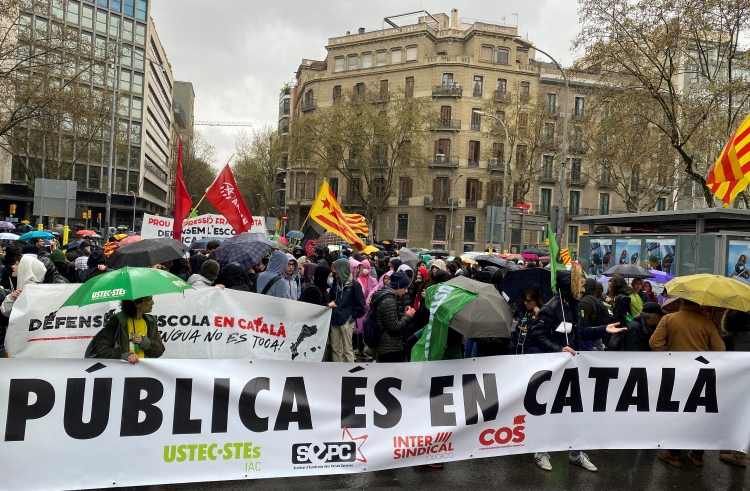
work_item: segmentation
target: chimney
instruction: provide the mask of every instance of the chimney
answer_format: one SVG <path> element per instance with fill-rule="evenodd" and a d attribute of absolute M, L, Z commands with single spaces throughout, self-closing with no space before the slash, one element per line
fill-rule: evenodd
<path fill-rule="evenodd" d="M 450 27 L 454 29 L 458 27 L 458 9 L 452 9 L 451 14 L 451 20 Z"/>
<path fill-rule="evenodd" d="M 358 34 L 362 34 L 365 33 L 365 29 L 364 27 L 360 27 L 358 30 Z"/>

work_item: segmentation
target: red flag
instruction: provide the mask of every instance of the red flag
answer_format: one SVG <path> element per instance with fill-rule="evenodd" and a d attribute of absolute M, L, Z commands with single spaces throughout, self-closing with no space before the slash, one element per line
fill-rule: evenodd
<path fill-rule="evenodd" d="M 190 212 L 192 205 L 192 201 L 184 183 L 182 163 L 183 159 L 183 139 L 180 137 L 178 148 L 178 160 L 176 173 L 174 213 L 173 236 L 174 240 L 181 240 L 182 225 L 184 220 Z"/>
<path fill-rule="evenodd" d="M 240 193 L 230 167 L 228 163 L 224 169 L 220 172 L 213 184 L 206 190 L 206 198 L 227 220 L 230 223 L 237 234 L 248 231 L 252 226 L 253 222 L 253 218 Z"/>

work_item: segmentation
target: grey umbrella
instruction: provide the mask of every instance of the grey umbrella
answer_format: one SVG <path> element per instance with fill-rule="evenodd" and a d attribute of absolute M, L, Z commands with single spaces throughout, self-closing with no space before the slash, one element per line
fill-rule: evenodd
<path fill-rule="evenodd" d="M 654 275 L 646 269 L 640 266 L 632 264 L 621 264 L 610 268 L 603 272 L 604 275 L 611 276 L 615 274 L 619 274 L 625 278 L 649 278 Z"/>
<path fill-rule="evenodd" d="M 510 338 L 513 324 L 513 314 L 511 308 L 498 291 L 492 284 L 483 283 L 461 276 L 457 276 L 448 281 L 448 283 L 455 284 L 468 290 L 478 292 L 478 296 L 459 311 L 451 320 L 449 327 L 469 338 L 480 338 L 487 337 Z"/>
<path fill-rule="evenodd" d="M 418 258 L 414 252 L 407 248 L 402 248 L 398 251 L 399 253 L 399 258 L 402 262 L 402 263 L 407 265 L 413 270 L 411 271 L 416 271 L 418 262 Z"/>

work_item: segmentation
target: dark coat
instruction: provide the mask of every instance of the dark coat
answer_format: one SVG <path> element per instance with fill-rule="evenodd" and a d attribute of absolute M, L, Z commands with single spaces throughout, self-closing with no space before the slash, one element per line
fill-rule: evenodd
<path fill-rule="evenodd" d="M 126 314 L 121 311 L 111 317 L 98 339 L 95 349 L 98 358 L 111 359 L 125 359 L 130 355 L 129 348 L 129 337 L 127 324 L 128 318 Z M 165 349 L 158 330 L 156 326 L 156 317 L 146 314 L 143 317 L 147 325 L 147 335 L 143 343 L 140 345 L 144 352 L 146 358 L 158 358 L 164 353 Z M 115 341 L 119 335 L 119 340 Z"/>
<path fill-rule="evenodd" d="M 629 323 L 627 325 L 627 332 L 620 333 L 625 335 L 624 343 L 622 347 L 622 351 L 651 351 L 649 344 L 649 341 L 656 327 L 650 327 L 647 325 L 644 317 L 639 315 Z"/>
<path fill-rule="evenodd" d="M 399 312 L 397 296 L 394 290 L 388 287 L 385 287 L 373 293 L 370 300 L 370 310 L 374 312 L 374 320 L 383 333 L 377 348 L 379 354 L 402 352 L 404 347 L 404 330 L 412 319 L 407 315 Z"/>
<path fill-rule="evenodd" d="M 750 332 L 731 332 L 727 334 L 722 336 L 722 338 L 726 346 L 726 351 L 750 351 Z"/>
<path fill-rule="evenodd" d="M 365 300 L 361 285 L 358 281 L 352 281 L 342 287 L 338 281 L 334 281 L 329 294 L 330 299 L 336 303 L 336 307 L 332 311 L 331 326 L 340 326 L 345 324 L 349 318 L 356 319 L 362 317 L 365 313 Z"/>

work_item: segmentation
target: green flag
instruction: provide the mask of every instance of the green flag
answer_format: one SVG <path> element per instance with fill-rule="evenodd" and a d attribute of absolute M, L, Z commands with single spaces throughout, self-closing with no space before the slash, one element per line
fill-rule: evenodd
<path fill-rule="evenodd" d="M 556 277 L 557 271 L 566 269 L 560 253 L 559 248 L 549 222 L 547 224 L 547 235 L 549 240 L 550 252 L 551 285 L 553 293 L 557 294 Z"/>
<path fill-rule="evenodd" d="M 427 361 L 442 360 L 445 351 L 450 321 L 454 315 L 470 302 L 477 297 L 478 293 L 467 290 L 459 286 L 448 283 L 441 283 L 427 288 L 425 297 L 426 305 L 430 314 L 428 323 L 424 329 L 421 337 L 412 349 L 411 356 L 411 361 Z"/>
<path fill-rule="evenodd" d="M 189 217 L 190 218 L 194 218 L 198 216 L 198 212 L 196 207 L 191 213 Z"/>

